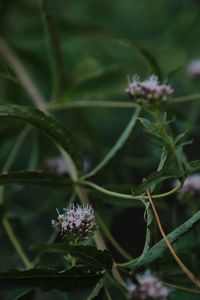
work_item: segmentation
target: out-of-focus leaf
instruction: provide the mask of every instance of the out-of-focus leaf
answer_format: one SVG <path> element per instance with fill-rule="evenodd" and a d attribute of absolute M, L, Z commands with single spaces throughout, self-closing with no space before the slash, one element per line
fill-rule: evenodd
<path fill-rule="evenodd" d="M 40 110 L 29 107 L 17 105 L 0 104 L 0 116 L 5 117 L 13 117 L 24 121 L 36 127 L 41 130 L 50 137 L 65 150 L 66 150 L 69 155 L 73 158 L 77 165 L 80 170 L 82 167 L 82 162 L 80 153 L 77 141 L 75 139 L 72 134 L 57 121 L 41 112 Z"/>
<path fill-rule="evenodd" d="M 87 300 L 96 300 L 100 299 L 99 300 L 103 298 L 99 298 L 100 294 L 102 293 L 103 285 L 103 280 L 102 280 L 98 283 L 97 284 L 91 293 L 88 297 Z"/>
<path fill-rule="evenodd" d="M 41 251 L 48 252 L 52 252 L 61 253 L 65 255 L 69 254 L 73 256 L 78 258 L 85 263 L 92 265 L 93 267 L 98 269 L 101 270 L 105 269 L 109 271 L 111 270 L 113 262 L 110 254 L 109 251 L 105 250 L 99 250 L 92 246 L 69 246 L 68 244 L 62 243 L 56 243 L 52 244 L 37 244 L 32 247 L 33 249 L 37 249 Z"/>
<path fill-rule="evenodd" d="M 23 185 L 29 185 L 45 187 L 53 188 L 60 187 L 65 187 L 73 183 L 68 179 L 62 176 L 52 173 L 40 171 L 14 171 L 12 172 L 11 172 L 0 174 L 0 185 L 10 184 Z"/>
<path fill-rule="evenodd" d="M 137 265 L 141 264 L 140 263 L 145 257 L 150 247 L 151 237 L 151 232 L 150 227 L 153 220 L 153 215 L 152 215 L 150 203 L 147 201 L 143 201 L 143 203 L 145 206 L 146 224 L 146 236 L 144 246 L 142 253 L 139 257 L 134 260 L 136 262 L 133 265 L 134 269 Z"/>
<path fill-rule="evenodd" d="M 143 266 L 145 266 L 153 262 L 162 256 L 168 249 L 166 244 L 164 240 L 163 239 L 160 241 L 148 250 L 144 258 L 137 264 L 137 268 Z M 197 213 L 192 216 L 192 217 L 169 234 L 168 233 L 167 237 L 171 244 L 172 243 L 176 242 L 179 238 L 193 228 L 193 226 L 199 222 L 200 222 L 200 211 L 197 212 Z M 134 260 L 122 265 L 132 269 L 135 265 L 135 260 Z"/>
<path fill-rule="evenodd" d="M 20 287 L 27 288 L 33 288 L 37 287 L 45 291 L 48 291 L 54 289 L 67 291 L 80 290 L 85 289 L 96 284 L 104 274 L 95 272 L 87 268 L 78 267 L 74 267 L 61 272 L 50 269 L 32 269 L 23 271 L 15 270 L 11 270 L 4 272 L 0 272 L 0 288 L 2 289 L 6 286 L 10 288 Z"/>
<path fill-rule="evenodd" d="M 18 289 L 19 288 L 12 290 L 7 291 L 9 290 L 7 289 L 6 293 L 7 292 L 4 298 L 4 300 L 17 300 L 26 295 L 33 289 L 29 288 L 22 288 Z"/>
<path fill-rule="evenodd" d="M 147 63 L 150 68 L 150 73 L 153 73 L 159 77 L 159 79 L 162 79 L 161 71 L 158 63 L 156 59 L 153 55 L 149 50 L 139 43 L 132 40 L 114 40 L 115 43 L 128 47 L 133 48 L 133 49 L 138 51 L 143 57 Z"/>
<path fill-rule="evenodd" d="M 145 193 L 147 189 L 151 191 L 159 184 L 164 181 L 168 179 L 176 178 L 176 175 L 173 175 L 169 174 L 168 170 L 164 169 L 162 169 L 162 170 L 158 172 L 158 171 L 152 173 L 142 184 L 138 189 L 137 188 L 136 194 L 140 195 L 141 193 Z"/>
<path fill-rule="evenodd" d="M 140 108 L 137 108 L 134 113 L 129 122 L 127 126 L 119 138 L 111 149 L 103 159 L 94 169 L 84 176 L 84 178 L 89 178 L 95 175 L 99 171 L 106 165 L 110 162 L 110 161 L 118 152 L 125 144 L 131 134 L 141 110 Z"/>
<path fill-rule="evenodd" d="M 188 176 L 193 173 L 198 172 L 200 171 L 200 160 L 194 160 L 196 161 L 192 161 L 187 164 L 187 174 Z"/>
<path fill-rule="evenodd" d="M 121 89 L 124 83 L 124 79 L 127 73 L 127 71 L 120 68 L 119 68 L 113 67 L 115 68 L 110 68 L 106 69 L 94 74 L 92 74 L 81 79 L 74 84 L 69 92 L 70 96 L 82 96 L 85 94 L 89 95 L 89 96 L 109 94 L 116 94 L 117 91 L 121 91 Z M 65 96 L 58 100 L 60 101 L 65 100 L 66 100 L 66 96 Z"/>

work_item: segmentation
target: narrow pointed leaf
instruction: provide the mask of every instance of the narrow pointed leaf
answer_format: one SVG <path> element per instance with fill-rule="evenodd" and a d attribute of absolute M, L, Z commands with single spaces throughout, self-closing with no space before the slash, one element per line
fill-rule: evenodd
<path fill-rule="evenodd" d="M 61 176 L 58 175 L 54 173 L 45 172 L 41 171 L 12 171 L 14 172 L 9 172 L 1 174 L 0 175 L 0 185 L 12 184 L 19 185 L 29 185 L 54 188 L 58 187 L 66 187 L 71 184 L 72 184 L 72 181 L 68 178 Z"/>
<path fill-rule="evenodd" d="M 163 239 L 160 241 L 148 250 L 144 258 L 137 264 L 137 268 L 143 266 L 145 266 L 149 264 L 162 257 L 164 253 L 168 251 L 167 245 L 166 244 L 164 240 Z M 197 212 L 197 213 L 192 216 L 192 217 L 169 234 L 168 233 L 167 237 L 171 244 L 172 243 L 176 242 L 179 238 L 193 228 L 194 225 L 200 222 L 200 211 Z M 135 260 L 134 260 L 122 265 L 124 265 L 129 268 L 134 268 L 135 264 Z"/>
<path fill-rule="evenodd" d="M 54 142 L 61 146 L 72 158 L 75 162 L 78 168 L 81 169 L 82 167 L 82 162 L 78 144 L 76 140 L 72 135 L 70 131 L 65 128 L 56 120 L 51 117 L 45 115 L 44 113 L 37 109 L 20 105 L 16 105 L 0 104 L 0 117 L 10 117 L 18 119 L 30 124 L 31 124 L 42 131 L 47 135 L 54 140 Z"/>
<path fill-rule="evenodd" d="M 0 289 L 2 289 L 6 286 L 9 286 L 9 288 L 21 287 L 26 288 L 39 288 L 45 291 L 48 291 L 54 289 L 66 291 L 82 290 L 94 285 L 102 278 L 103 274 L 92 271 L 88 269 L 84 268 L 73 267 L 62 272 L 58 272 L 54 270 L 50 269 L 32 269 L 24 271 L 12 270 L 0 273 Z"/>
<path fill-rule="evenodd" d="M 65 255 L 69 254 L 75 257 L 76 257 L 86 264 L 89 264 L 96 268 L 100 270 L 104 270 L 105 269 L 109 271 L 111 270 L 113 262 L 110 254 L 109 251 L 105 250 L 99 250 L 92 246 L 69 246 L 68 244 L 64 243 L 54 243 L 52 244 L 39 244 L 33 245 L 32 249 L 35 249 L 46 252 L 52 252 L 61 253 Z"/>

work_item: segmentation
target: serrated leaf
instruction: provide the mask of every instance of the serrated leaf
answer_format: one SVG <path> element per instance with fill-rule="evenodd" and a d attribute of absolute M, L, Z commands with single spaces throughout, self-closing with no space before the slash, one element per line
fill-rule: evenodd
<path fill-rule="evenodd" d="M 15 270 L 11 270 L 4 272 L 0 272 L 0 288 L 2 289 L 6 286 L 10 288 L 20 287 L 27 288 L 39 288 L 45 291 L 48 291 L 54 289 L 66 291 L 80 290 L 85 289 L 89 287 L 94 285 L 102 278 L 103 274 L 98 273 L 90 270 L 91 269 L 78 267 L 74 267 L 61 272 L 50 269 L 32 269 L 23 271 Z"/>
<path fill-rule="evenodd" d="M 0 185 L 12 184 L 19 185 L 29 185 L 45 187 L 53 188 L 62 187 L 64 188 L 73 183 L 72 182 L 71 180 L 62 176 L 60 176 L 54 173 L 39 171 L 12 171 L 14 172 L 9 172 L 1 174 L 0 175 Z"/>
<path fill-rule="evenodd" d="M 145 266 L 157 260 L 157 259 L 162 257 L 164 253 L 168 250 L 168 248 L 165 241 L 163 239 L 160 241 L 148 250 L 144 258 L 137 264 L 137 268 L 142 267 L 140 266 Z M 199 222 L 200 222 L 200 211 L 197 212 L 197 213 L 192 216 L 192 217 L 169 234 L 168 233 L 167 237 L 171 244 L 172 243 L 176 242 L 179 238 L 193 228 L 193 226 Z M 135 265 L 135 261 L 134 260 L 132 261 L 122 265 L 125 267 L 125 266 L 132 269 Z"/>
<path fill-rule="evenodd" d="M 12 117 L 26 122 L 36 127 L 42 131 L 51 138 L 59 145 L 72 157 L 76 164 L 79 169 L 83 168 L 82 167 L 82 161 L 77 141 L 73 136 L 70 131 L 65 128 L 56 120 L 51 117 L 45 115 L 44 113 L 37 109 L 20 105 L 0 104 L 0 116 L 5 117 Z"/>
<path fill-rule="evenodd" d="M 61 253 L 65 255 L 69 254 L 73 256 L 78 258 L 85 263 L 92 265 L 95 268 L 100 270 L 104 270 L 105 269 L 109 271 L 111 270 L 113 263 L 112 258 L 108 250 L 99 250 L 92 246 L 86 246 L 88 245 L 82 246 L 83 245 L 77 246 L 70 246 L 69 244 L 63 243 L 54 243 L 52 244 L 37 244 L 32 246 L 33 249 L 35 249 L 46 252 L 52 252 Z"/>

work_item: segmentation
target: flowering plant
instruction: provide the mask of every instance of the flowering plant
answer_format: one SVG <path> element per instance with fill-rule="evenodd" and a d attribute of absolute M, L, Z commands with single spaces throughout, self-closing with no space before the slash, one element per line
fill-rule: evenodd
<path fill-rule="evenodd" d="M 156 1 L 156 6 L 144 0 L 133 1 L 93 1 L 57 1 L 41 0 L 41 5 L 36 1 L 0 1 L 0 11 L 6 14 L 0 18 L 1 35 L 0 40 L 0 136 L 1 140 L 0 155 L 0 246 L 0 300 L 111 300 L 162 300 L 199 299 L 200 290 L 199 253 L 200 240 L 199 229 L 200 214 L 199 207 L 200 179 L 199 136 L 199 106 L 200 94 L 193 91 L 198 91 L 199 67 L 198 59 L 188 64 L 191 54 L 199 52 L 195 36 L 191 48 L 188 44 L 198 25 L 197 10 L 198 1 Z M 134 36 L 137 29 L 142 44 L 132 40 L 112 40 L 108 36 Z M 130 77 L 127 85 L 126 74 L 136 74 Z M 181 23 L 181 29 L 175 25 L 176 21 Z M 40 23 L 38 15 L 40 9 L 42 18 Z M 188 28 L 194 29 L 189 36 Z M 172 9 L 167 15 L 167 6 Z M 195 8 L 191 15 L 191 7 Z M 167 17 L 161 18 L 165 12 Z M 152 27 L 155 19 L 156 27 Z"/>

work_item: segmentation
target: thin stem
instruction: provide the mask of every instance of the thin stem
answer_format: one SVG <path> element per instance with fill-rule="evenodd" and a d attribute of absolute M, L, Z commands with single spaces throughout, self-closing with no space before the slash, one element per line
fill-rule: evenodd
<path fill-rule="evenodd" d="M 22 85 L 38 108 L 48 115 L 47 108 L 45 100 L 42 95 L 41 93 L 35 84 L 32 80 L 26 69 L 13 51 L 8 45 L 3 38 L 0 37 L 0 54 L 5 60 L 9 66 L 13 69 L 20 81 Z"/>
<path fill-rule="evenodd" d="M 123 108 L 127 109 L 140 107 L 139 106 L 139 105 L 133 102 L 123 101 L 124 102 L 114 101 L 94 100 L 82 100 L 78 101 L 70 101 L 63 103 L 53 104 L 49 104 L 48 108 L 49 108 L 50 111 L 57 111 L 65 109 L 85 108 L 98 108 L 96 107 L 103 108 L 119 108 L 119 109 Z"/>
<path fill-rule="evenodd" d="M 96 107 L 103 108 L 127 109 L 132 108 L 138 107 L 140 106 L 136 103 L 132 101 L 119 101 L 99 100 L 78 100 L 74 101 L 69 101 L 64 103 L 52 104 L 48 106 L 50 111 L 57 111 L 65 109 L 87 108 L 98 108 Z M 200 94 L 193 94 L 195 95 L 191 95 L 183 97 L 179 97 L 170 99 L 165 103 L 163 104 L 167 105 L 171 105 L 180 103 L 184 103 L 196 101 L 200 100 Z"/>
<path fill-rule="evenodd" d="M 163 284 L 168 287 L 171 288 L 184 291 L 184 292 L 193 294 L 200 295 L 200 291 L 195 289 L 188 288 L 181 286 L 177 285 L 162 281 Z"/>
<path fill-rule="evenodd" d="M 61 53 L 60 46 L 60 42 L 59 37 L 56 26 L 55 19 L 50 9 L 48 0 L 42 0 L 42 11 L 44 23 L 44 27 L 48 41 L 48 45 L 53 55 L 49 58 L 50 62 L 52 71 L 52 84 L 54 87 L 53 97 L 61 92 L 65 85 L 67 80 L 66 81 L 66 76 L 64 66 L 64 61 Z"/>
<path fill-rule="evenodd" d="M 154 118 L 157 124 L 158 128 L 162 134 L 163 138 L 163 139 L 169 147 L 171 151 L 173 154 L 178 166 L 179 170 L 184 178 L 184 171 L 182 162 L 179 159 L 176 152 L 175 146 L 172 140 L 167 131 L 167 129 L 163 124 L 160 119 L 161 118 L 160 113 L 160 111 L 155 111 L 157 112 L 152 112 L 151 114 Z"/>
<path fill-rule="evenodd" d="M 189 96 L 178 97 L 170 99 L 167 99 L 169 100 L 165 103 L 168 105 L 174 104 L 185 103 L 189 102 L 198 101 L 200 100 L 200 94 L 198 93 L 199 94 L 187 95 Z"/>
<path fill-rule="evenodd" d="M 134 112 L 128 124 L 125 129 L 117 140 L 116 142 L 111 149 L 107 154 L 100 162 L 97 166 L 88 173 L 81 178 L 83 179 L 90 178 L 93 176 L 103 168 L 106 164 L 110 162 L 110 161 L 124 145 L 132 132 L 135 125 L 137 121 L 139 115 L 141 111 L 141 108 L 138 107 Z"/>
<path fill-rule="evenodd" d="M 143 194 L 136 196 L 128 194 L 123 194 L 108 190 L 92 182 L 81 180 L 78 181 L 74 183 L 77 184 L 82 184 L 91 187 L 100 192 L 109 196 L 123 199 L 138 200 L 144 199 L 148 199 L 148 197 Z M 159 198 L 166 197 L 174 193 L 180 189 L 182 185 L 180 182 L 176 187 L 169 191 L 161 194 L 152 195 L 153 200 L 154 199 Z"/>
<path fill-rule="evenodd" d="M 149 191 L 147 190 L 146 192 L 154 214 L 156 221 L 157 225 L 162 236 L 170 252 L 177 263 L 181 269 L 192 282 L 199 287 L 200 287 L 200 280 L 196 278 L 194 274 L 188 269 L 180 259 L 175 252 L 173 247 L 167 237 L 162 226 L 161 222 L 155 207 Z"/>
<path fill-rule="evenodd" d="M 133 259 L 119 244 L 112 235 L 108 228 L 101 217 L 98 215 L 97 214 L 97 219 L 98 223 L 100 226 L 104 234 L 108 239 L 110 242 L 121 255 L 123 257 L 128 260 L 132 260 Z"/>
<path fill-rule="evenodd" d="M 33 266 L 32 264 L 26 255 L 22 248 L 22 247 L 19 242 L 15 234 L 9 221 L 5 216 L 2 221 L 4 227 L 8 235 L 10 240 L 13 245 L 13 246 L 21 259 L 23 261 L 24 265 L 27 269 L 33 268 Z"/>
<path fill-rule="evenodd" d="M 106 296 L 108 300 L 112 300 L 112 298 L 109 292 L 107 287 L 105 286 L 104 288 Z"/>
<path fill-rule="evenodd" d="M 18 137 L 17 140 L 14 145 L 10 154 L 9 153 L 9 157 L 3 167 L 1 171 L 2 173 L 7 172 L 9 168 L 10 168 L 14 161 L 24 140 L 26 137 L 31 127 L 27 126 L 22 131 Z"/>

